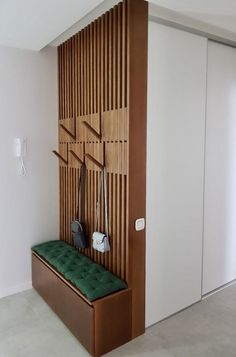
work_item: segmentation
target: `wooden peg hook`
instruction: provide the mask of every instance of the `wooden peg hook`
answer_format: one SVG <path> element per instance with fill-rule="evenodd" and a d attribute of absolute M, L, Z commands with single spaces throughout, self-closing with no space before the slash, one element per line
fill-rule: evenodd
<path fill-rule="evenodd" d="M 68 129 L 64 126 L 66 125 L 60 124 L 60 126 L 73 140 L 76 140 L 76 116 L 75 114 L 73 118 L 74 120 L 74 132 L 72 132 Z"/>
<path fill-rule="evenodd" d="M 104 165 L 103 165 L 97 160 L 92 156 L 89 154 L 84 155 L 87 157 L 85 158 L 87 158 L 102 170 L 104 169 Z"/>
<path fill-rule="evenodd" d="M 105 142 L 103 142 L 103 164 L 102 164 L 96 159 L 91 155 L 87 153 L 85 154 L 86 158 L 87 158 L 102 170 L 105 168 Z"/>
<path fill-rule="evenodd" d="M 101 113 L 99 113 L 99 132 L 92 127 L 87 121 L 83 121 L 83 126 L 84 124 L 86 128 L 95 136 L 96 136 L 100 141 L 102 136 L 101 133 Z"/>
<path fill-rule="evenodd" d="M 53 150 L 52 153 L 53 153 L 61 160 L 67 165 L 68 165 L 68 158 L 66 159 L 61 156 L 57 151 Z"/>
<path fill-rule="evenodd" d="M 69 151 L 76 160 L 82 165 L 84 163 L 84 159 L 83 161 L 73 150 L 71 150 Z"/>

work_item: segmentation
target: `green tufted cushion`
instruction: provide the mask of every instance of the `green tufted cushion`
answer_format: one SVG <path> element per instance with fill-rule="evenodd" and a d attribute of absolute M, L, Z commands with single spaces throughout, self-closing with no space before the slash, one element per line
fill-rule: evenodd
<path fill-rule="evenodd" d="M 51 241 L 34 246 L 32 249 L 34 251 L 42 257 L 69 281 L 77 287 L 87 298 L 90 301 L 100 298 L 119 290 L 127 288 L 127 285 L 121 280 L 108 271 L 102 266 L 94 262 L 80 253 L 73 247 L 60 240 Z"/>

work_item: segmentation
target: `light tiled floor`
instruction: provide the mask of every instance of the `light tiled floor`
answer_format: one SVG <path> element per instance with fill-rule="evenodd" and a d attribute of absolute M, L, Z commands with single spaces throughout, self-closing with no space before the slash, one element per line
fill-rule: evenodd
<path fill-rule="evenodd" d="M 235 284 L 201 302 L 162 322 L 148 329 L 144 335 L 108 354 L 107 357 L 149 356 L 162 357 L 236 357 L 236 284 Z M 88 357 L 88 354 L 57 317 L 42 300 L 34 290 L 29 291 L 9 297 L 0 300 L 0 357 Z"/>

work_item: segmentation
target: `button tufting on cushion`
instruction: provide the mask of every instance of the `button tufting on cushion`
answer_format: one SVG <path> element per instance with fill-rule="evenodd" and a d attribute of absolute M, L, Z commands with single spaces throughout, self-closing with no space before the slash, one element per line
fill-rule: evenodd
<path fill-rule="evenodd" d="M 127 288 L 127 284 L 108 271 L 102 266 L 94 262 L 79 252 L 72 246 L 62 241 L 58 240 L 56 241 L 51 241 L 34 246 L 32 249 L 43 258 L 69 281 L 73 284 L 86 296 L 90 302 L 114 292 Z"/>

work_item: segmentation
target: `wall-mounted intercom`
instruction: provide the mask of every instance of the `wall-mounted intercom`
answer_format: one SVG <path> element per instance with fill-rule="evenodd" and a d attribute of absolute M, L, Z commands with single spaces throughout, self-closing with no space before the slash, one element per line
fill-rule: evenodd
<path fill-rule="evenodd" d="M 27 171 L 26 170 L 24 159 L 26 155 L 27 151 L 27 139 L 17 138 L 16 137 L 14 145 L 15 157 L 18 158 L 19 162 L 19 174 L 22 175 L 26 175 Z"/>

